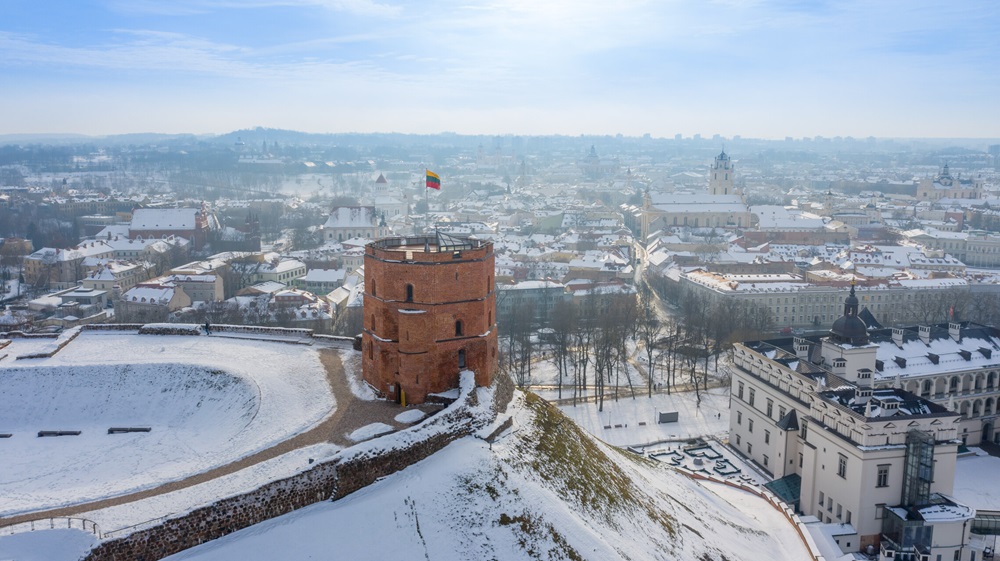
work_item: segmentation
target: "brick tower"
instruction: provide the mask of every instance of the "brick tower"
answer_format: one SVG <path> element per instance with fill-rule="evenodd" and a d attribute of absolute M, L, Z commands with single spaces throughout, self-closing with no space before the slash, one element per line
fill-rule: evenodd
<path fill-rule="evenodd" d="M 477 386 L 489 386 L 497 366 L 497 335 L 495 327 L 494 256 L 492 242 L 454 237 L 439 233 L 435 235 L 382 239 L 368 244 L 365 249 L 364 327 L 362 332 L 363 378 L 387 398 L 406 403 L 423 403 L 428 393 L 441 392 L 458 386 L 459 371 L 473 370 Z"/>

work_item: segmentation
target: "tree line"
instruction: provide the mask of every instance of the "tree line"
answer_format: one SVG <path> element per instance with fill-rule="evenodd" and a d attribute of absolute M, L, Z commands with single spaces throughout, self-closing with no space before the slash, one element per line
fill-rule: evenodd
<path fill-rule="evenodd" d="M 751 302 L 733 300 L 713 302 L 693 293 L 677 295 L 676 304 L 670 303 L 652 286 L 640 282 L 637 294 L 609 295 L 588 295 L 578 300 L 557 300 L 544 315 L 534 304 L 510 306 L 498 317 L 501 346 L 500 367 L 508 373 L 519 387 L 526 388 L 533 384 L 532 365 L 540 360 L 551 360 L 556 370 L 555 388 L 558 398 L 574 404 L 594 399 L 601 412 L 606 399 L 617 399 L 622 395 L 633 398 L 644 391 L 649 398 L 657 391 L 696 390 L 699 402 L 703 391 L 707 390 L 712 363 L 736 341 L 758 338 L 775 327 L 767 310 Z"/>

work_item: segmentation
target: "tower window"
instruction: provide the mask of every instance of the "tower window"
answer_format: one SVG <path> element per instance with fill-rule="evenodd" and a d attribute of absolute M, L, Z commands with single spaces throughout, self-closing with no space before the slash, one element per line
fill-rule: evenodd
<path fill-rule="evenodd" d="M 466 368 L 466 353 L 465 349 L 458 350 L 458 368 Z"/>
<path fill-rule="evenodd" d="M 414 294 L 413 284 L 407 284 L 406 289 L 406 302 L 413 302 Z"/>
<path fill-rule="evenodd" d="M 463 334 L 463 325 L 461 320 L 455 322 L 455 336 L 462 336 Z"/>

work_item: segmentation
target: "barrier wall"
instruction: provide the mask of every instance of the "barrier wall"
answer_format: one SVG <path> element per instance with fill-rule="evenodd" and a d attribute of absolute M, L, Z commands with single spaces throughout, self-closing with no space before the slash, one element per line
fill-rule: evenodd
<path fill-rule="evenodd" d="M 324 500 L 337 500 L 428 457 L 457 439 L 471 434 L 492 420 L 479 405 L 472 375 L 463 377 L 461 398 L 441 412 L 418 425 L 344 450 L 331 460 L 318 464 L 295 476 L 268 483 L 250 492 L 215 502 L 149 528 L 136 531 L 126 536 L 101 543 L 85 557 L 83 561 L 112 561 L 131 560 L 154 561 L 267 520 Z M 504 388 L 494 389 L 492 408 L 498 407 L 497 400 L 510 395 Z"/>

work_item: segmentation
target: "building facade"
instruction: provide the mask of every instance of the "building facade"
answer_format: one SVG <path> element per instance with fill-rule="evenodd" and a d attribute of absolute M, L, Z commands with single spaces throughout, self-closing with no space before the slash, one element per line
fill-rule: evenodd
<path fill-rule="evenodd" d="M 980 349 L 988 338 L 990 349 L 1000 342 L 993 330 L 972 324 L 953 324 L 931 328 L 869 330 L 858 315 L 859 302 L 852 285 L 842 316 L 835 321 L 828 335 L 745 342 L 735 345 L 729 443 L 774 477 L 773 490 L 786 489 L 782 497 L 804 515 L 853 530 L 854 536 L 846 539 L 845 553 L 878 547 L 883 560 L 915 555 L 914 559 L 970 559 L 969 524 L 976 511 L 949 498 L 953 489 L 958 446 L 988 436 L 983 427 L 994 423 L 996 399 L 992 399 L 991 414 L 985 414 L 986 389 L 991 379 L 984 362 L 982 376 L 968 372 L 972 351 L 984 357 L 992 352 Z M 978 417 L 955 398 L 981 399 Z M 957 377 L 954 395 L 947 397 L 952 377 Z M 924 393 L 924 378 L 933 379 Z M 996 368 L 992 380 L 996 389 Z"/>
<path fill-rule="evenodd" d="M 363 378 L 381 394 L 400 403 L 423 403 L 430 393 L 442 392 L 458 386 L 459 373 L 464 370 L 474 371 L 477 385 L 488 386 L 497 367 L 496 296 L 494 286 L 494 255 L 492 242 L 439 235 L 383 239 L 368 244 L 365 249 L 364 280 L 364 321 L 362 333 Z"/>
<path fill-rule="evenodd" d="M 747 274 L 743 275 L 716 273 L 698 268 L 680 274 L 680 289 L 701 295 L 713 302 L 730 298 L 753 302 L 769 310 L 777 328 L 791 327 L 812 328 L 829 324 L 839 316 L 845 282 L 814 284 L 795 274 Z M 871 282 L 857 294 L 862 307 L 867 309 L 884 325 L 935 322 L 947 319 L 950 308 L 972 291 L 997 291 L 1000 286 L 983 284 L 973 285 L 963 278 L 947 277 L 943 278 L 878 280 Z"/>

